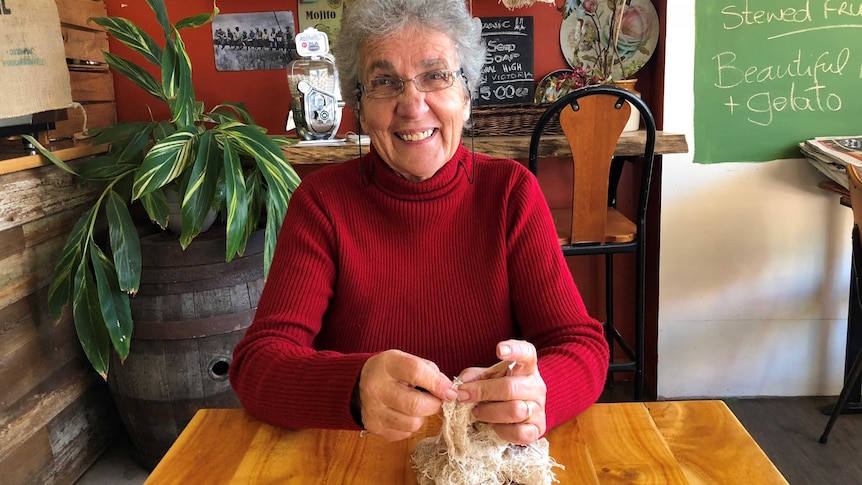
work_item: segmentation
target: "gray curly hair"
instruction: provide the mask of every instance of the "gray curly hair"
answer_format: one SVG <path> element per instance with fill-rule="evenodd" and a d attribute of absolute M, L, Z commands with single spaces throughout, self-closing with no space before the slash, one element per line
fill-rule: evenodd
<path fill-rule="evenodd" d="M 346 5 L 341 27 L 333 49 L 340 82 L 341 93 L 347 105 L 357 109 L 358 103 L 360 65 L 359 50 L 367 41 L 396 33 L 409 26 L 419 26 L 448 35 L 454 41 L 457 56 L 471 95 L 475 95 L 478 87 L 486 50 L 481 34 L 481 21 L 471 16 L 467 9 L 465 0 L 355 0 Z"/>

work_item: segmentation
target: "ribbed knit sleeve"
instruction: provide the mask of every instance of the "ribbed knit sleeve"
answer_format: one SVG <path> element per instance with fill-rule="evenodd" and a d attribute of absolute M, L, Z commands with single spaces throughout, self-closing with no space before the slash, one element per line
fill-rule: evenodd
<path fill-rule="evenodd" d="M 557 244 L 550 213 L 535 178 L 519 163 L 469 153 L 463 148 L 429 180 L 417 183 L 398 177 L 375 153 L 312 173 L 300 184 L 291 201 L 255 319 L 235 350 L 229 378 L 243 405 L 255 417 L 280 427 L 356 429 L 349 407 L 351 392 L 365 361 L 374 353 L 394 348 L 434 361 L 444 373 L 454 376 L 467 367 L 493 365 L 497 341 L 521 337 L 534 343 L 539 351 L 541 373 L 548 386 L 547 413 L 549 427 L 569 419 L 593 403 L 601 391 L 607 367 L 607 350 L 600 324 L 588 316 Z"/>
<path fill-rule="evenodd" d="M 319 198 L 322 194 L 313 192 L 314 185 L 302 183 L 293 195 L 254 321 L 235 350 L 230 372 L 231 382 L 243 406 L 251 414 L 266 422 L 285 428 L 318 428 L 341 429 L 359 428 L 350 415 L 350 395 L 367 354 L 344 354 L 315 348 L 314 341 L 320 331 L 338 272 L 335 248 L 337 241 L 335 229 L 320 205 Z"/>

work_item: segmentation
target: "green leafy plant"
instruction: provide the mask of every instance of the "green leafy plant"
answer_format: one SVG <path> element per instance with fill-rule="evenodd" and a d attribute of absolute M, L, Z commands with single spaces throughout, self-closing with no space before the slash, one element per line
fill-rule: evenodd
<path fill-rule="evenodd" d="M 139 288 L 141 273 L 140 240 L 128 206 L 139 200 L 151 220 L 165 230 L 170 212 L 165 190 L 175 190 L 181 200 L 182 224 L 180 243 L 185 249 L 200 232 L 208 212 L 215 207 L 226 221 L 226 262 L 243 253 L 250 234 L 265 224 L 265 275 L 268 270 L 290 196 L 300 181 L 279 147 L 290 142 L 286 138 L 270 135 L 254 121 L 242 104 L 222 103 L 208 111 L 195 97 L 190 60 L 179 30 L 199 27 L 212 21 L 219 10 L 189 17 L 170 24 L 164 0 L 146 0 L 163 31 L 164 45 L 160 46 L 149 34 L 126 18 L 102 17 L 89 19 L 107 30 L 108 34 L 161 69 L 160 80 L 133 62 L 108 52 L 104 56 L 109 66 L 170 107 L 171 120 L 122 123 L 94 131 L 93 144 L 111 144 L 107 155 L 91 158 L 74 170 L 28 136 L 28 140 L 57 166 L 86 180 L 105 184 L 105 188 L 92 207 L 79 218 L 67 240 L 49 288 L 48 302 L 52 317 L 58 321 L 65 306 L 70 303 L 77 333 L 88 359 L 103 378 L 107 378 L 112 346 L 122 361 L 129 355 L 133 324 L 129 299 Z M 102 217 L 107 220 L 109 251 L 99 246 L 96 222 Z"/>

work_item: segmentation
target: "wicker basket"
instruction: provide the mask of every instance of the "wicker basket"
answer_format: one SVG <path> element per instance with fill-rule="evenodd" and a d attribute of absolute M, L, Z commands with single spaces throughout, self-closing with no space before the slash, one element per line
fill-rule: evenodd
<path fill-rule="evenodd" d="M 540 105 L 532 104 L 519 104 L 515 105 L 498 105 L 473 107 L 473 128 L 476 136 L 488 136 L 515 135 L 530 136 L 540 117 L 551 104 Z M 546 125 L 545 134 L 554 135 L 563 135 L 559 122 L 558 115 Z M 469 127 L 465 132 L 470 133 Z"/>

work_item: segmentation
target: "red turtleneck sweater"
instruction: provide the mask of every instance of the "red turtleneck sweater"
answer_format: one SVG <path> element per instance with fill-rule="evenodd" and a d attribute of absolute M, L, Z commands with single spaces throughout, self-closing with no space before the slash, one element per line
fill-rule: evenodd
<path fill-rule="evenodd" d="M 538 348 L 539 370 L 547 386 L 546 416 L 549 429 L 579 414 L 597 400 L 605 380 L 608 356 L 601 325 L 588 315 L 559 249 L 549 209 L 534 177 L 518 162 L 470 154 L 463 146 L 430 180 L 414 183 L 397 175 L 373 151 L 364 157 L 318 170 L 305 178 L 291 199 L 271 268 L 254 321 L 235 350 L 230 379 L 246 411 L 259 419 L 280 427 L 358 429 L 350 411 L 351 393 L 364 362 L 374 353 L 394 348 L 431 360 L 446 374 L 454 377 L 467 367 L 492 365 L 497 342 L 510 338 L 527 339 Z"/>

